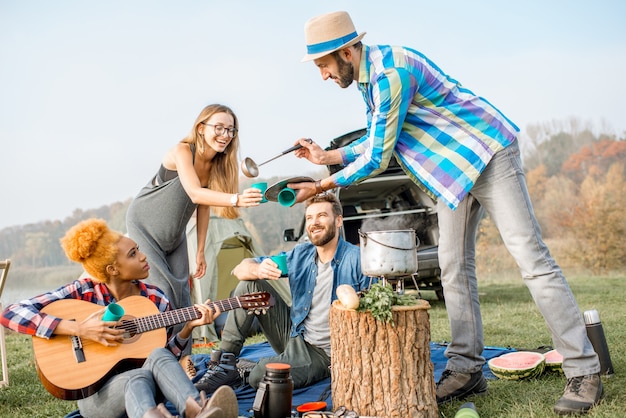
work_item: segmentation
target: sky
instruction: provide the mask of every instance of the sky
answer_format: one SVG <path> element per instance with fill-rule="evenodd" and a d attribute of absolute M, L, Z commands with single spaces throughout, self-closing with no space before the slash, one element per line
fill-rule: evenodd
<path fill-rule="evenodd" d="M 314 64 L 299 62 L 305 53 L 303 24 L 313 16 L 339 10 L 349 11 L 359 33 L 366 32 L 363 43 L 403 45 L 419 50 L 466 87 L 489 100 L 524 131 L 529 125 L 577 117 L 622 136 L 626 129 L 624 98 L 626 94 L 626 1 L 532 0 L 518 2 L 449 0 L 445 2 L 414 0 L 318 0 L 314 1 L 258 0 L 201 1 L 123 0 L 0 0 L 0 228 L 67 218 L 77 209 L 91 209 L 133 197 L 155 174 L 166 151 L 187 135 L 201 109 L 209 103 L 225 103 L 235 111 L 240 121 L 240 155 L 261 162 L 289 148 L 298 138 L 309 137 L 325 147 L 332 138 L 365 126 L 365 107 L 355 84 L 344 90 L 331 81 L 323 82 Z M 304 175 L 320 171 L 317 166 L 289 154 L 260 168 L 260 177 Z"/>

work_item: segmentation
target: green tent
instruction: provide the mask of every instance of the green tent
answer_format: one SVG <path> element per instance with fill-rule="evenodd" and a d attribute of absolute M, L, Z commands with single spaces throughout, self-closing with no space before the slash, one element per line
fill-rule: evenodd
<path fill-rule="evenodd" d="M 191 293 L 192 303 L 204 303 L 205 299 L 218 300 L 227 299 L 238 283 L 238 279 L 230 273 L 233 269 L 242 259 L 263 255 L 263 250 L 253 238 L 241 218 L 231 220 L 211 215 L 205 246 L 205 256 L 207 263 L 207 271 L 204 277 L 197 279 L 191 279 Z M 197 241 L 195 217 L 187 224 L 187 237 L 189 256 L 190 271 L 192 275 L 196 268 L 195 260 L 197 249 Z M 193 335 L 194 340 L 200 340 L 206 342 L 213 342 L 219 340 L 213 325 L 195 328 Z M 290 303 L 291 299 L 287 280 L 272 281 L 272 283 L 282 297 Z"/>

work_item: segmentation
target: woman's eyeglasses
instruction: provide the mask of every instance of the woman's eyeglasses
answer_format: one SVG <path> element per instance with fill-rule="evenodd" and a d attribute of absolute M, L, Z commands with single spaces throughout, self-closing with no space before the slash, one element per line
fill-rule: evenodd
<path fill-rule="evenodd" d="M 234 138 L 237 133 L 237 129 L 233 128 L 226 128 L 225 126 L 221 125 L 210 124 L 205 122 L 202 122 L 205 126 L 213 126 L 215 135 L 220 136 L 227 136 L 232 139 L 233 138 Z"/>

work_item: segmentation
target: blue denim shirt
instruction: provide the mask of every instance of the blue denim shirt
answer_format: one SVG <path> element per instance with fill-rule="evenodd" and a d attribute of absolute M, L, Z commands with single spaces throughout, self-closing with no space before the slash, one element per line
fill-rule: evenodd
<path fill-rule="evenodd" d="M 314 245 L 307 242 L 298 245 L 287 253 L 288 274 L 290 289 L 292 297 L 291 318 L 292 326 L 291 337 L 303 334 L 304 330 L 303 323 L 309 312 L 311 306 L 317 274 L 317 253 Z M 360 248 L 339 238 L 337 249 L 331 263 L 333 271 L 333 289 L 330 303 L 337 299 L 336 290 L 337 286 L 344 284 L 350 285 L 357 291 L 368 289 L 370 278 L 362 274 L 360 260 Z M 264 257 L 259 257 L 256 261 L 262 261 Z"/>

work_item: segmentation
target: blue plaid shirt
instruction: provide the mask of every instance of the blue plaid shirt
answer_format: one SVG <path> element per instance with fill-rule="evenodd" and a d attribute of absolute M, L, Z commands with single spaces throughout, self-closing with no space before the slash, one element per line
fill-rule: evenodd
<path fill-rule="evenodd" d="M 417 51 L 403 47 L 378 45 L 374 46 L 364 45 L 360 62 L 358 86 L 363 96 L 367 109 L 368 128 L 365 136 L 340 150 L 345 168 L 331 176 L 337 186 L 346 187 L 383 172 L 388 166 L 391 156 L 395 155 L 399 163 L 410 178 L 434 199 L 442 199 L 453 210 L 467 194 L 494 154 L 509 145 L 516 139 L 519 128 L 485 99 L 476 95 L 440 70 L 433 62 Z"/>

